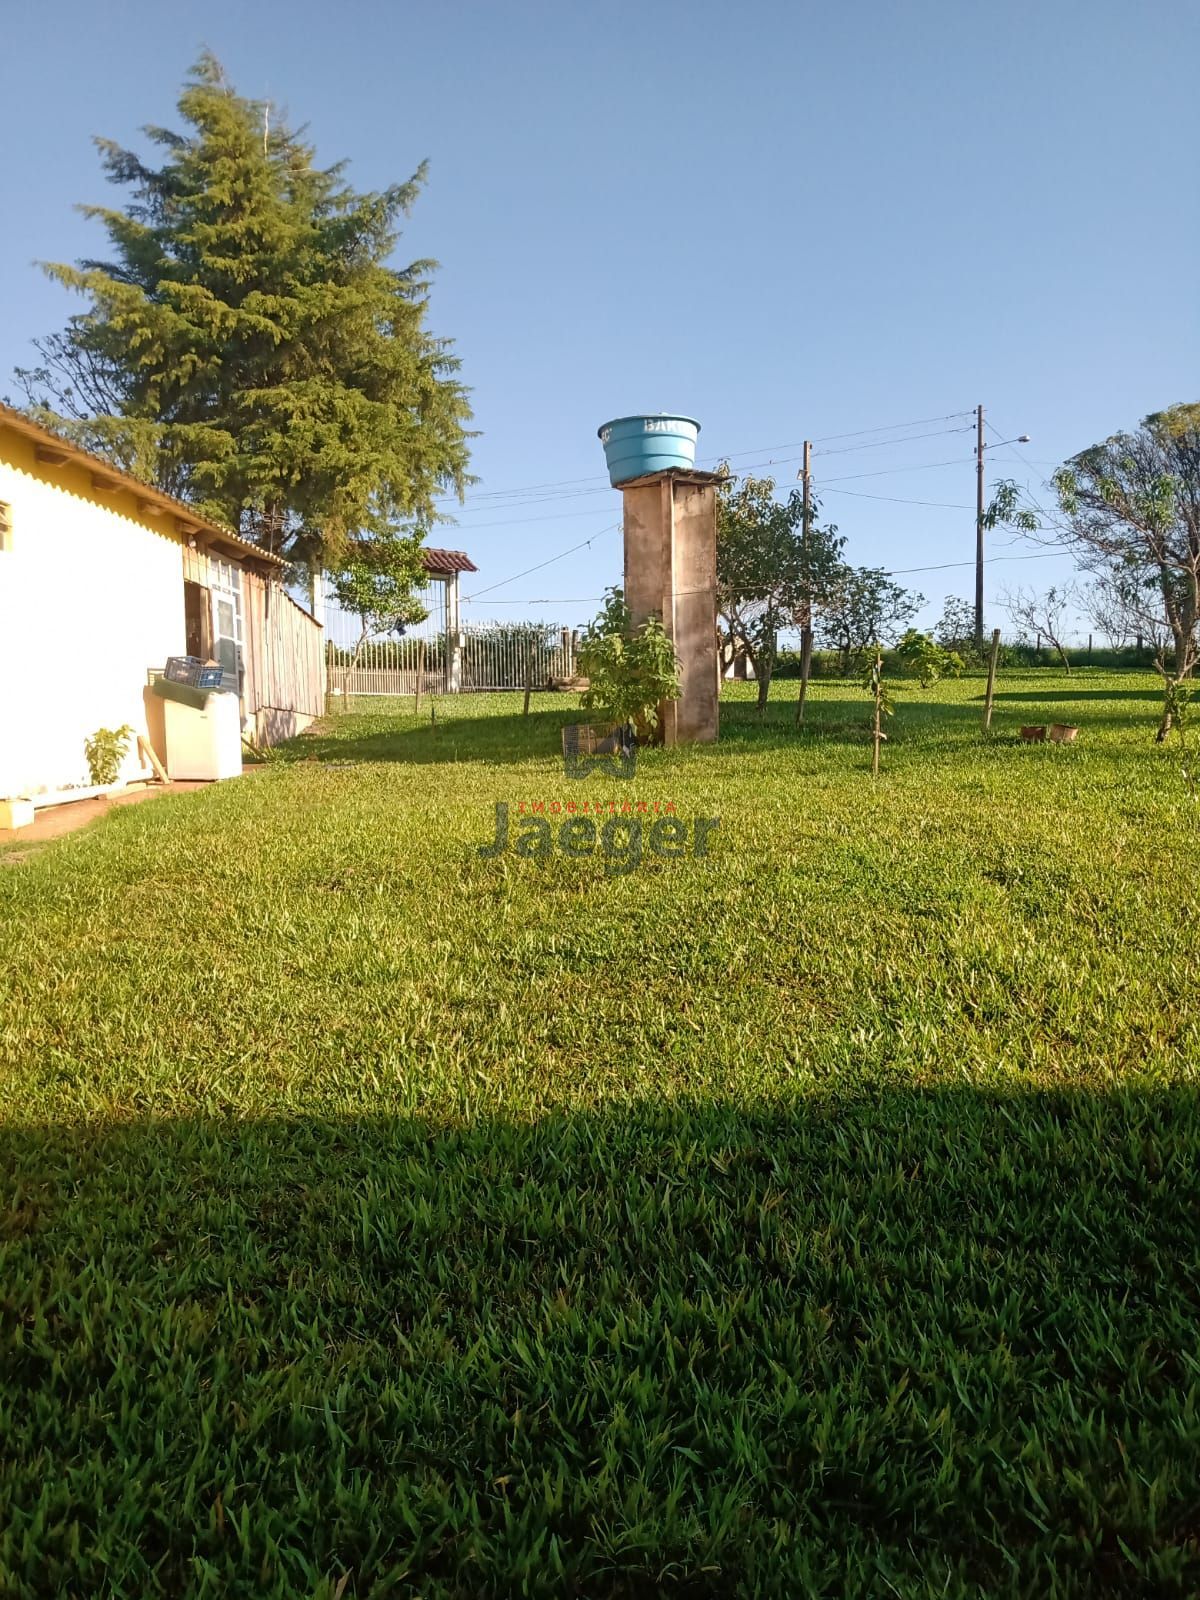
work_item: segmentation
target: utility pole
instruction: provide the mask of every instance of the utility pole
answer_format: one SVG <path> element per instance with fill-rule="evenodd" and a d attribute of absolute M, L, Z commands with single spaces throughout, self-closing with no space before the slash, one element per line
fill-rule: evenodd
<path fill-rule="evenodd" d="M 807 593 L 801 613 L 801 678 L 795 720 L 797 727 L 803 724 L 808 683 L 810 674 L 813 639 L 811 593 Z M 805 581 L 811 586 L 810 540 L 811 514 L 811 442 L 805 439 L 803 446 L 802 484 L 803 494 L 802 546 L 805 569 Z"/>
<path fill-rule="evenodd" d="M 974 639 L 977 650 L 982 647 L 984 622 L 984 408 L 982 404 L 977 407 L 976 474 L 976 559 L 975 586 Z"/>

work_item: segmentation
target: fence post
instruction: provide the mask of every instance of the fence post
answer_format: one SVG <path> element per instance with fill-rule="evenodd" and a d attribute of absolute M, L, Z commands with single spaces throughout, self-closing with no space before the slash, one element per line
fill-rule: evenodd
<path fill-rule="evenodd" d="M 425 642 L 423 638 L 418 641 L 414 702 L 414 715 L 419 717 L 420 711 L 420 702 L 425 656 Z"/>
<path fill-rule="evenodd" d="M 988 669 L 983 726 L 984 733 L 989 731 L 992 717 L 994 690 L 1001 635 L 1001 630 L 998 628 L 993 630 Z"/>
<path fill-rule="evenodd" d="M 523 716 L 528 717 L 534 676 L 535 652 L 535 645 L 532 638 L 529 643 L 524 697 Z"/>

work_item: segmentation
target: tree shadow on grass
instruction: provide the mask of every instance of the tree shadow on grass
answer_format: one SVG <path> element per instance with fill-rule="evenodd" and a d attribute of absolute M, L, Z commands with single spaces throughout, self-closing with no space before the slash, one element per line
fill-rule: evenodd
<path fill-rule="evenodd" d="M 1200 1104 L 1194 1092 L 993 1094 L 912 1089 L 763 1106 L 664 1104 L 456 1126 L 408 1116 L 177 1121 L 2 1131 L 5 1473 L 0 1474 L 0 1573 L 11 1593 L 272 1596 L 363 1595 L 1136 1595 L 1196 1592 L 1200 1277 L 1195 1200 Z"/>
<path fill-rule="evenodd" d="M 1067 703 L 1081 701 L 1138 701 L 1162 705 L 1162 689 L 1128 690 L 1073 689 L 1069 685 L 1054 691 L 996 691 L 994 702 Z"/>

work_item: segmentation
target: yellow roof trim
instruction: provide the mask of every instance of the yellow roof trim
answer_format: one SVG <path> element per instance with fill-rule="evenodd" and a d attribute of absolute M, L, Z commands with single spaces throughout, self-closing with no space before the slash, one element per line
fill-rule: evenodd
<path fill-rule="evenodd" d="M 39 463 L 48 466 L 76 466 L 89 471 L 93 493 L 102 494 L 123 490 L 135 497 L 140 515 L 170 519 L 171 531 L 182 540 L 202 534 L 210 547 L 227 547 L 236 556 L 278 568 L 288 565 L 283 559 L 245 540 L 228 529 L 200 515 L 194 507 L 114 466 L 104 458 L 77 446 L 31 420 L 18 411 L 0 402 L 0 428 L 7 428 L 33 442 Z"/>

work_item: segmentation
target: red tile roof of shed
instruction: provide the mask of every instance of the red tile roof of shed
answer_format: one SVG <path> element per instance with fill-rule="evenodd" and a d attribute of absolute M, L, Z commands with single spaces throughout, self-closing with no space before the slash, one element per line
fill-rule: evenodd
<path fill-rule="evenodd" d="M 451 574 L 461 572 L 475 572 L 479 570 L 471 559 L 462 551 L 425 547 L 423 553 L 425 570 L 432 574 Z"/>

